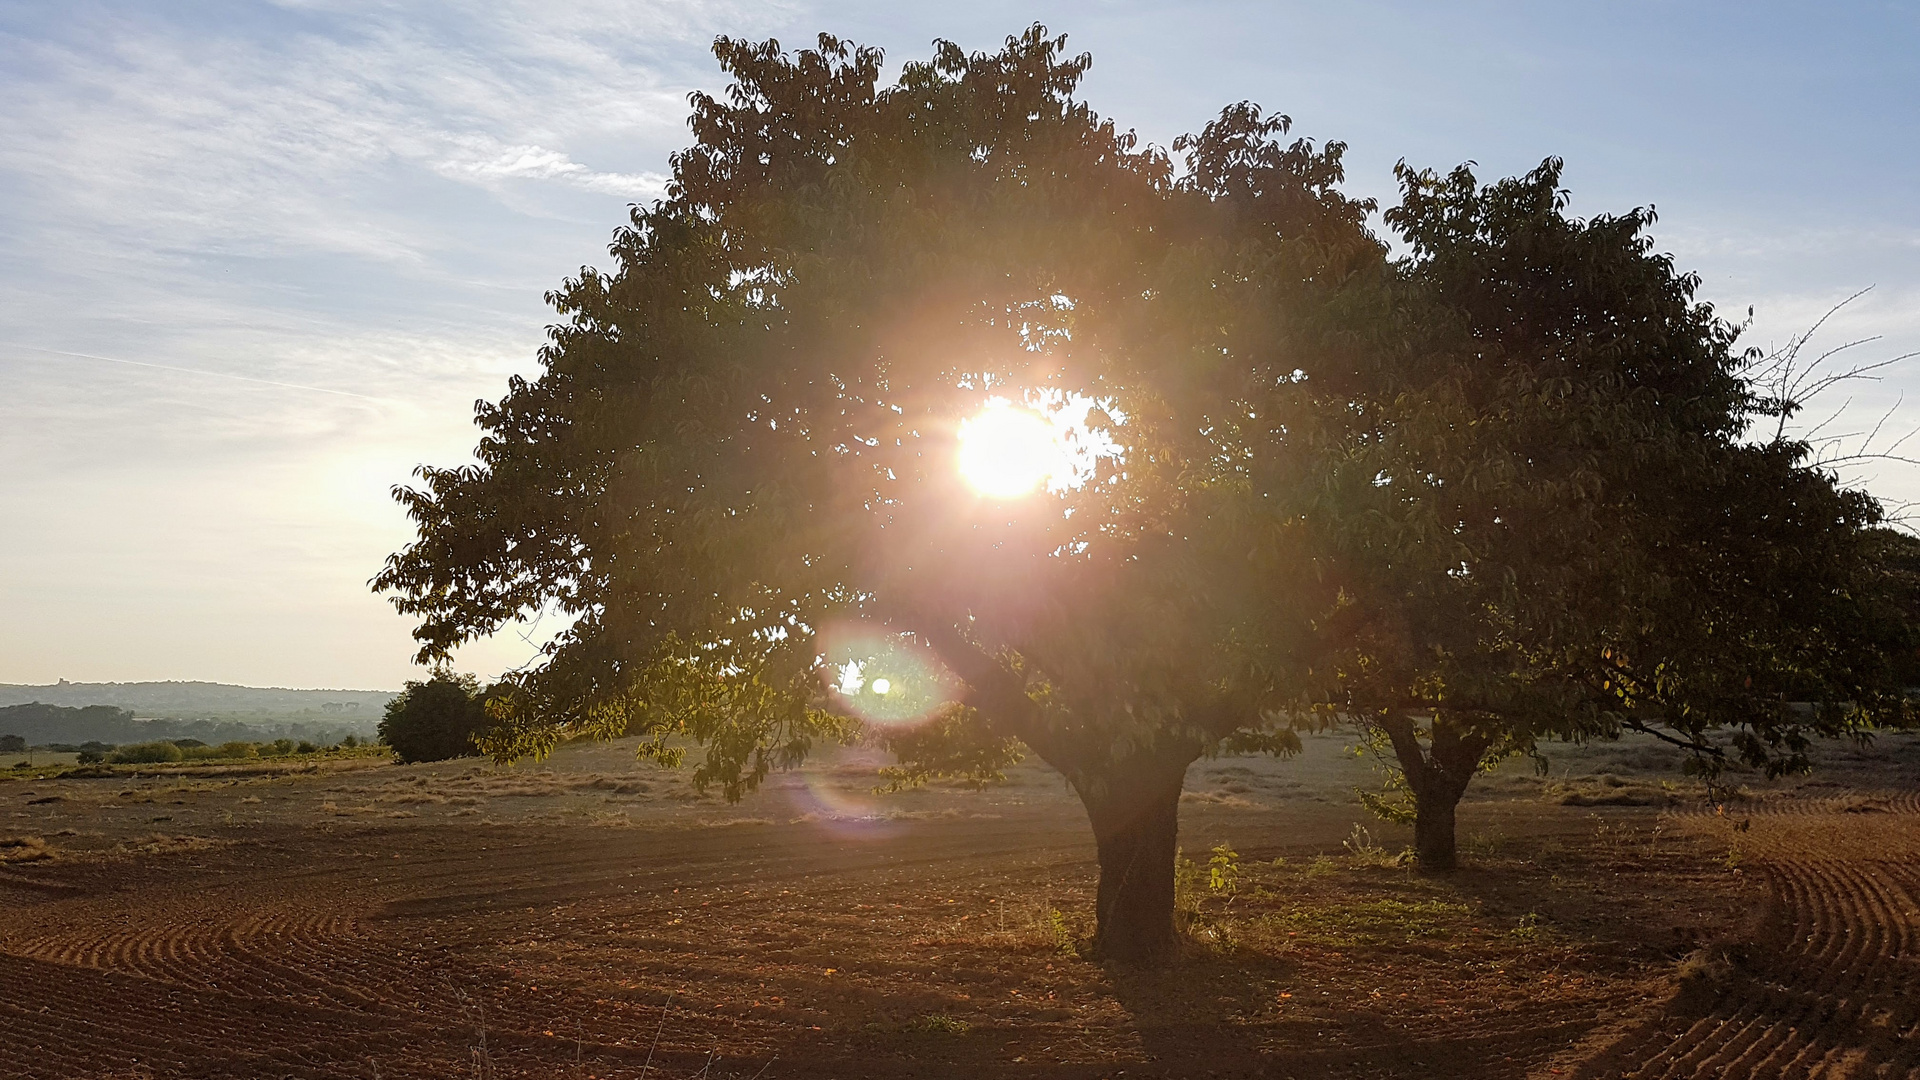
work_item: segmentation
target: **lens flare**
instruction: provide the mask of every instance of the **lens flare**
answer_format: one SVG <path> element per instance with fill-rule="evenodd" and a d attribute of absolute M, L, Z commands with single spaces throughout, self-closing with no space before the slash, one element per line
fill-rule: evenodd
<path fill-rule="evenodd" d="M 865 723 L 869 731 L 910 728 L 932 719 L 957 697 L 962 685 L 923 641 L 879 623 L 851 620 L 823 626 L 817 637 L 819 672 L 837 708 Z M 876 741 L 835 753 L 834 768 L 810 767 L 789 783 L 780 783 L 798 814 L 794 821 L 806 822 L 841 839 L 879 839 L 899 835 L 908 825 L 902 812 L 875 798 L 876 770 L 892 760 Z"/>
<path fill-rule="evenodd" d="M 909 727 L 929 720 L 958 693 L 958 683 L 929 648 L 910 637 L 878 626 L 856 622 L 827 628 L 820 635 L 822 675 L 841 707 L 866 723 L 883 728 Z"/>
<path fill-rule="evenodd" d="M 1008 499 L 1022 497 L 1041 487 L 1064 483 L 1072 476 L 1072 466 L 1057 426 L 1041 414 L 996 397 L 979 414 L 962 422 L 959 428 L 959 470 L 966 481 L 977 491 L 992 498 Z"/>
<path fill-rule="evenodd" d="M 815 762 L 792 778 L 769 786 L 784 795 L 793 814 L 792 823 L 809 825 L 840 840 L 855 841 L 885 840 L 900 836 L 910 827 L 910 816 L 882 803 L 874 794 L 875 771 L 888 760 L 874 748 L 860 747 Z"/>

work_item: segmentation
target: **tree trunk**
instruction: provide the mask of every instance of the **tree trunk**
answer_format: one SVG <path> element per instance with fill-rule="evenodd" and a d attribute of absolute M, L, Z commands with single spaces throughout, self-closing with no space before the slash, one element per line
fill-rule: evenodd
<path fill-rule="evenodd" d="M 1064 776 L 1081 797 L 1095 834 L 1100 870 L 1097 897 L 1095 951 L 1101 956 L 1125 962 L 1151 961 L 1170 952 L 1173 945 L 1174 864 L 1178 823 L 1178 804 L 1187 767 L 1201 755 L 1201 742 L 1174 738 L 1117 760 L 1112 757 L 1112 736 L 1051 728 L 1026 690 L 1025 680 L 966 640 L 952 625 L 929 620 L 919 633 L 969 686 L 968 702 L 1003 732 L 1016 735 L 1036 754 Z"/>
<path fill-rule="evenodd" d="M 1097 928 L 1094 948 L 1101 957 L 1127 962 L 1148 962 L 1164 955 L 1173 947 L 1174 864 L 1177 840 L 1178 802 L 1189 760 L 1159 759 L 1131 761 L 1072 779 L 1086 807 L 1095 836 L 1100 870 L 1096 906 Z"/>
<path fill-rule="evenodd" d="M 1456 809 L 1460 794 L 1447 798 L 1445 790 L 1429 794 L 1415 793 L 1414 849 L 1417 866 L 1424 871 L 1449 871 L 1457 867 Z M 1463 784 L 1459 790 L 1463 795 Z"/>
<path fill-rule="evenodd" d="M 1436 714 L 1431 721 L 1429 746 L 1422 748 L 1413 717 L 1389 714 L 1377 721 L 1388 736 L 1415 802 L 1415 864 L 1424 872 L 1445 872 L 1457 868 L 1456 808 L 1493 739 L 1468 728 L 1446 714 Z"/>

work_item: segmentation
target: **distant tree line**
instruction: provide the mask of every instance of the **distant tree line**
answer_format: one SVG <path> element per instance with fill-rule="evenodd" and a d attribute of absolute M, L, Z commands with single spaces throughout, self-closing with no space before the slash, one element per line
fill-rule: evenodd
<path fill-rule="evenodd" d="M 16 735 L 32 746 L 97 742 L 115 745 L 162 740 L 192 739 L 214 745 L 230 742 L 270 742 L 281 737 L 327 745 L 339 741 L 344 736 L 356 733 L 337 724 L 253 724 L 229 720 L 141 719 L 128 709 L 109 705 L 70 707 L 39 702 L 0 707 L 0 736 Z"/>
<path fill-rule="evenodd" d="M 293 757 L 341 751 L 354 751 L 364 746 L 378 746 L 350 734 L 329 745 L 285 738 L 268 742 L 232 741 L 214 745 L 195 739 L 155 740 L 119 745 L 96 741 L 80 743 L 47 743 L 29 747 L 26 739 L 17 735 L 0 736 L 0 753 L 74 753 L 79 765 L 110 764 L 163 764 L 189 762 L 226 762 Z M 15 768 L 32 767 L 31 756 L 14 764 Z"/>

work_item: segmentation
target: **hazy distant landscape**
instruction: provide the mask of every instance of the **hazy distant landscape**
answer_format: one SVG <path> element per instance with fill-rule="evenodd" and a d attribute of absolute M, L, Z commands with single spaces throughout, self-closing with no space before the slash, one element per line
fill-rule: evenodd
<path fill-rule="evenodd" d="M 384 708 L 395 695 L 389 691 L 265 688 L 193 681 L 76 683 L 64 681 L 46 685 L 0 684 L 0 736 L 19 735 L 31 744 L 92 742 L 125 743 L 164 738 L 188 738 L 211 742 L 288 738 L 332 742 L 346 736 L 372 737 Z M 119 716 L 101 710 L 99 706 L 121 711 Z M 32 709 L 33 705 L 55 706 L 59 709 Z M 86 710 L 85 717 L 67 710 Z"/>

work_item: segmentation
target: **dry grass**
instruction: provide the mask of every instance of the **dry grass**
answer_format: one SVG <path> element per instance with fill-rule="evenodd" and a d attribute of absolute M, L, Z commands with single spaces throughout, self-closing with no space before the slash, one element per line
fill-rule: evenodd
<path fill-rule="evenodd" d="M 230 847 L 233 841 L 201 836 L 181 834 L 169 834 L 154 832 L 142 837 L 129 838 L 120 842 L 117 847 L 121 853 L 151 855 L 160 854 L 207 851 Z"/>
<path fill-rule="evenodd" d="M 54 858 L 54 852 L 40 836 L 11 836 L 0 838 L 0 864 L 34 862 Z"/>
<path fill-rule="evenodd" d="M 1682 801 L 1681 789 L 1674 781 L 1627 778 L 1608 772 L 1594 776 L 1547 784 L 1544 793 L 1546 798 L 1565 806 L 1643 806 L 1662 807 L 1676 804 Z"/>

